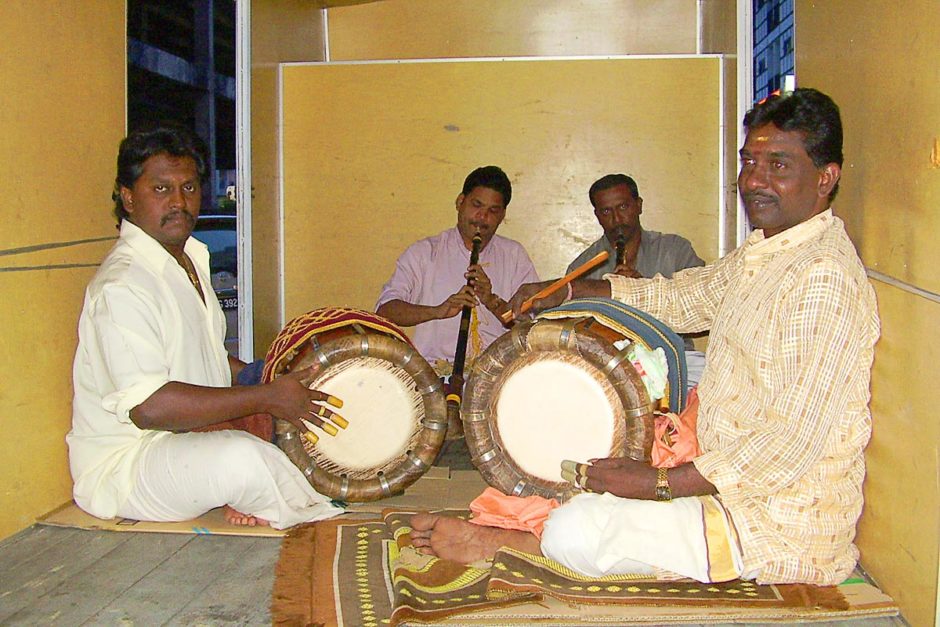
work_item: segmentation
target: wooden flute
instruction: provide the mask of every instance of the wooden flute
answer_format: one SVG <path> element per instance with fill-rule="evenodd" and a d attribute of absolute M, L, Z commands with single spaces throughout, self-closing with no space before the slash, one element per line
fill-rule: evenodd
<path fill-rule="evenodd" d="M 457 424 L 451 424 L 450 416 L 453 410 L 459 410 L 461 400 L 464 381 L 463 377 L 472 311 L 472 306 L 463 306 L 461 316 L 452 371 L 449 382 L 449 393 L 446 398 L 448 406 L 449 426 L 455 428 Z M 470 266 L 476 265 L 479 260 L 479 254 L 482 242 L 481 234 L 477 233 L 473 236 L 470 260 Z M 473 284 L 468 278 L 467 286 Z"/>
<path fill-rule="evenodd" d="M 623 234 L 624 233 L 620 233 L 617 238 L 615 242 L 615 250 L 616 254 L 615 261 L 615 268 L 620 266 L 624 263 L 626 240 Z"/>

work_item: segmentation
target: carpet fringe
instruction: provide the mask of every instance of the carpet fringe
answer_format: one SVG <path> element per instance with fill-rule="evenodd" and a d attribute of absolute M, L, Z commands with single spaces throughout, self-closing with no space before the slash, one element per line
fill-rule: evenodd
<path fill-rule="evenodd" d="M 316 524 L 308 524 L 292 528 L 283 539 L 275 572 L 275 580 L 271 605 L 271 615 L 276 625 L 292 626 L 301 625 L 310 625 L 307 618 L 311 615 L 313 591 L 313 564 L 317 558 L 316 543 L 314 539 L 316 535 Z M 284 559 L 287 554 L 291 559 Z"/>

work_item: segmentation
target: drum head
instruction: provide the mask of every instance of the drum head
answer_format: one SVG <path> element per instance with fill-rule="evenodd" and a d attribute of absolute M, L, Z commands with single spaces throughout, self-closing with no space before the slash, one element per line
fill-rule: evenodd
<path fill-rule="evenodd" d="M 572 354 L 533 353 L 526 358 L 518 360 L 506 375 L 498 392 L 493 419 L 500 444 L 504 451 L 510 451 L 514 461 L 524 473 L 547 482 L 561 482 L 560 463 L 566 459 L 583 461 L 622 453 L 615 444 L 622 444 L 623 432 L 616 433 L 615 423 L 624 419 L 622 411 L 617 412 L 617 394 L 609 380 L 580 356 Z M 536 434 L 558 434 L 564 437 L 532 437 Z"/>
<path fill-rule="evenodd" d="M 340 413 L 350 424 L 335 437 L 321 437 L 315 446 L 308 444 L 304 447 L 320 467 L 358 479 L 371 478 L 379 472 L 387 472 L 390 466 L 398 462 L 422 427 L 419 417 L 423 415 L 422 400 L 413 382 L 406 372 L 387 361 L 371 357 L 357 357 L 327 369 L 311 383 L 310 387 L 342 399 L 344 403 Z"/>
<path fill-rule="evenodd" d="M 471 458 L 487 482 L 506 494 L 519 496 L 538 495 L 563 501 L 577 493 L 576 488 L 561 479 L 561 460 L 584 462 L 594 458 L 627 456 L 648 461 L 652 440 L 652 407 L 642 380 L 625 356 L 625 350 L 615 347 L 608 334 L 591 330 L 591 322 L 542 320 L 517 324 L 513 331 L 500 337 L 476 359 L 467 382 L 461 414 Z"/>

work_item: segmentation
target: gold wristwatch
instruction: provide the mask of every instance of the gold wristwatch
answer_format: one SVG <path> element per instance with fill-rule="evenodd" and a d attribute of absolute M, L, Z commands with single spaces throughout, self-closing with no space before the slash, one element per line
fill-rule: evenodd
<path fill-rule="evenodd" d="M 672 501 L 672 494 L 668 479 L 667 468 L 659 468 L 657 472 L 657 480 L 655 490 L 655 496 L 657 501 Z"/>

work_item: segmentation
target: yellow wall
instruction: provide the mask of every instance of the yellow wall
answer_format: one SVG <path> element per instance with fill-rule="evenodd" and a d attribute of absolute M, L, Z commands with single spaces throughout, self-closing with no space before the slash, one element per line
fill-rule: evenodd
<path fill-rule="evenodd" d="M 737 2 L 726 0 L 701 0 L 701 22 L 700 26 L 702 45 L 700 53 L 717 53 L 735 55 L 737 50 Z"/>
<path fill-rule="evenodd" d="M 940 224 L 940 95 L 938 84 L 940 16 L 936 0 L 912 0 L 908 2 L 845 0 L 841 2 L 799 1 L 796 7 L 796 72 L 800 86 L 814 86 L 832 95 L 841 108 L 845 130 L 845 167 L 836 212 L 845 219 L 867 268 L 935 294 L 940 293 L 940 252 L 935 243 Z M 940 361 L 940 304 L 890 284 L 875 280 L 882 321 L 882 338 L 876 349 L 872 391 L 874 436 L 867 452 L 866 508 L 859 528 L 858 540 L 864 565 L 885 590 L 900 602 L 904 616 L 914 625 L 931 625 L 937 615 L 938 535 L 940 524 L 940 429 L 932 391 Z"/>
<path fill-rule="evenodd" d="M 598 0 L 584 1 L 558 0 L 385 0 L 381 2 L 328 10 L 331 60 L 503 56 L 532 56 L 695 53 L 697 42 L 697 0 Z"/>
<path fill-rule="evenodd" d="M 588 186 L 602 173 L 624 171 L 635 175 L 644 201 L 643 223 L 650 229 L 685 233 L 705 259 L 716 258 L 719 189 L 720 57 L 646 59 L 323 65 L 286 66 L 282 71 L 286 318 L 323 305 L 345 305 L 371 309 L 399 254 L 408 244 L 456 224 L 454 201 L 468 172 L 479 165 L 500 164 L 513 182 L 513 198 L 500 233 L 524 244 L 542 277 L 561 275 L 570 261 L 601 234 L 587 197 Z M 609 106 L 621 98 L 623 85 L 632 85 L 645 95 L 626 106 Z"/>
<path fill-rule="evenodd" d="M 116 151 L 125 124 L 125 4 L 123 0 L 4 0 L 0 5 L 0 161 L 0 216 L 4 225 L 0 232 L 0 324 L 3 336 L 0 349 L 0 414 L 3 418 L 3 437 L 0 441 L 0 538 L 30 525 L 35 518 L 70 499 L 71 485 L 64 438 L 71 424 L 71 364 L 76 344 L 76 328 L 85 286 L 111 241 L 76 244 L 31 252 L 23 248 L 69 243 L 84 239 L 115 237 L 114 220 L 109 213 Z"/>
<path fill-rule="evenodd" d="M 277 64 L 281 62 L 322 60 L 323 45 L 321 11 L 309 0 L 251 0 L 252 90 L 251 96 L 252 156 L 252 225 L 254 345 L 256 358 L 263 357 L 281 327 L 279 313 L 279 208 L 277 135 L 278 129 Z"/>

